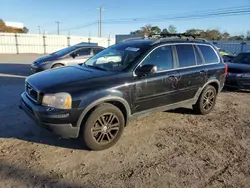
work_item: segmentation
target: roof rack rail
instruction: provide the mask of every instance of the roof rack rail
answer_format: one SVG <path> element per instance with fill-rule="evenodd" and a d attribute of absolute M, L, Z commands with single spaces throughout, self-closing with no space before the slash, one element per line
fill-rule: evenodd
<path fill-rule="evenodd" d="M 191 37 L 195 39 L 196 38 L 200 36 L 199 34 L 194 34 L 180 33 L 162 33 L 158 34 L 150 34 L 149 37 L 158 36 L 161 38 L 174 37 L 179 37 L 177 38 L 186 37 Z"/>
<path fill-rule="evenodd" d="M 163 33 L 159 34 L 153 34 L 148 37 L 154 38 L 158 39 L 152 43 L 155 44 L 159 43 L 163 40 L 167 38 L 172 39 L 183 39 L 185 38 L 186 40 L 190 40 L 190 38 L 192 38 L 191 40 L 199 40 L 205 42 L 207 42 L 207 40 L 200 38 L 196 38 L 200 36 L 199 34 L 195 34 L 194 36 L 194 34 L 180 33 Z M 156 37 L 157 36 L 159 37 Z"/>
<path fill-rule="evenodd" d="M 120 41 L 123 42 L 124 42 L 132 40 L 145 39 L 147 37 L 143 36 L 141 37 L 137 37 L 127 38 Z"/>

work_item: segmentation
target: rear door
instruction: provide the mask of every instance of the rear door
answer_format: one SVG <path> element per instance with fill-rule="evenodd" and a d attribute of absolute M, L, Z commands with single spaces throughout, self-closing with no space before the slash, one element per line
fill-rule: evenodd
<path fill-rule="evenodd" d="M 199 52 L 194 45 L 190 43 L 191 44 L 176 44 L 175 46 L 177 59 L 177 63 L 178 71 L 180 75 L 177 86 L 178 90 L 177 94 L 179 98 L 183 101 L 193 98 L 200 87 L 204 87 L 203 86 L 206 82 L 206 78 L 207 70 L 205 69 L 204 68 L 202 59 Z"/>

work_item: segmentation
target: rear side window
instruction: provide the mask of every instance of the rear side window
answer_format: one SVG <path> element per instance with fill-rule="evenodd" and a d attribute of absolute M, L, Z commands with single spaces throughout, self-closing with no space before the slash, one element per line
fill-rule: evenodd
<path fill-rule="evenodd" d="M 176 45 L 176 48 L 178 56 L 179 63 L 179 67 L 187 67 L 196 65 L 196 61 L 194 51 L 193 45 Z"/>
<path fill-rule="evenodd" d="M 207 64 L 214 63 L 218 63 L 219 61 L 219 60 L 214 50 L 209 46 L 202 45 L 198 45 L 199 49 L 200 49 L 205 60 L 206 65 Z"/>

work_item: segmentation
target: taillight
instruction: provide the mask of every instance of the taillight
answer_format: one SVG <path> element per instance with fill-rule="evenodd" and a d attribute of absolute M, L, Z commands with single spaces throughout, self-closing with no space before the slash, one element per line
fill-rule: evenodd
<path fill-rule="evenodd" d="M 225 64 L 225 73 L 223 74 L 227 74 L 228 72 L 228 66 L 229 65 Z"/>

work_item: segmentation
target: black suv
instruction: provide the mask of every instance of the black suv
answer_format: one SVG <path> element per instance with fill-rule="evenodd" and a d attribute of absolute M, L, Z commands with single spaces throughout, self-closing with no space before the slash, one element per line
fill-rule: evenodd
<path fill-rule="evenodd" d="M 201 40 L 185 38 L 164 38 L 132 40 L 119 43 L 106 49 L 89 59 L 84 64 L 77 66 L 70 66 L 42 72 L 31 76 L 26 79 L 25 87 L 25 91 L 21 96 L 21 100 L 20 107 L 40 125 L 63 137 L 70 138 L 76 138 L 80 136 L 87 147 L 93 150 L 100 150 L 105 149 L 115 144 L 121 136 L 124 128 L 129 120 L 137 116 L 157 111 L 163 111 L 191 105 L 197 113 L 204 114 L 210 113 L 215 104 L 217 94 L 222 90 L 225 80 L 227 68 L 216 48 L 211 44 L 205 41 Z"/>

